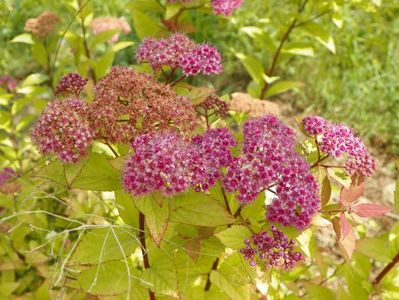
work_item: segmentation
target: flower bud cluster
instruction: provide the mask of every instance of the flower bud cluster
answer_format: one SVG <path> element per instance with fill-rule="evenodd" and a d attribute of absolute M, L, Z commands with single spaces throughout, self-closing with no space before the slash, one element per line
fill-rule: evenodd
<path fill-rule="evenodd" d="M 183 34 L 176 33 L 168 38 L 161 39 L 145 38 L 136 51 L 136 58 L 138 62 L 148 62 L 154 70 L 158 70 L 165 66 L 175 69 L 181 67 L 185 76 L 196 75 L 200 73 L 207 75 L 220 73 L 222 69 L 221 60 L 221 56 L 216 48 L 207 44 L 197 44 L 193 41 Z"/>
<path fill-rule="evenodd" d="M 78 73 L 69 73 L 61 78 L 56 88 L 56 95 L 65 94 L 71 94 L 77 97 L 78 97 L 80 93 L 81 93 L 88 81 L 88 79 L 86 78 L 81 77 Z"/>
<path fill-rule="evenodd" d="M 133 156 L 126 162 L 123 173 L 123 181 L 125 189 L 129 192 L 135 195 L 142 195 L 153 192 L 158 191 L 167 196 L 173 195 L 179 192 L 183 192 L 189 188 L 193 188 L 198 191 L 204 191 L 213 186 L 222 175 L 220 169 L 231 162 L 231 157 L 230 148 L 235 145 L 235 141 L 227 129 L 211 129 L 201 136 L 197 136 L 190 140 L 185 139 L 176 133 L 168 132 L 151 133 L 142 135 L 135 139 L 132 145 L 134 152 Z"/>
<path fill-rule="evenodd" d="M 237 199 L 243 203 L 250 203 L 262 192 L 276 186 L 276 195 L 268 209 L 267 214 L 268 219 L 286 226 L 294 226 L 299 229 L 303 229 L 310 224 L 312 217 L 317 213 L 320 203 L 318 196 L 318 187 L 315 180 L 310 172 L 310 165 L 294 150 L 295 138 L 293 130 L 287 126 L 276 117 L 271 114 L 264 117 L 247 121 L 244 125 L 244 144 L 242 154 L 236 158 L 229 167 L 223 183 L 228 192 L 238 192 Z"/>
<path fill-rule="evenodd" d="M 21 189 L 20 188 L 19 184 L 13 181 L 17 176 L 17 174 L 12 168 L 6 167 L 0 173 L 0 193 L 3 194 L 12 194 L 19 191 Z"/>
<path fill-rule="evenodd" d="M 5 88 L 9 91 L 12 92 L 17 86 L 17 82 L 13 77 L 6 75 L 2 76 L 0 76 L 0 87 L 4 87 Z"/>
<path fill-rule="evenodd" d="M 210 115 L 214 115 L 220 118 L 224 117 L 228 112 L 229 108 L 229 106 L 226 102 L 221 100 L 217 95 L 213 94 L 208 97 L 204 101 L 197 105 L 196 106 L 197 111 L 202 115 L 203 115 L 199 110 L 205 110 L 205 115 L 210 116 Z"/>
<path fill-rule="evenodd" d="M 89 119 L 89 107 L 81 100 L 77 98 L 70 98 L 63 101 L 51 101 L 40 116 L 31 133 L 32 140 L 43 154 L 54 153 L 64 162 L 70 162 L 74 163 L 87 154 L 87 149 L 93 139 L 94 135 Z"/>
<path fill-rule="evenodd" d="M 270 227 L 271 234 L 265 231 L 263 231 L 253 235 L 250 239 L 244 241 L 246 247 L 241 249 L 240 252 L 249 263 L 253 267 L 257 265 L 265 266 L 267 269 L 276 268 L 287 270 L 292 269 L 299 262 L 304 259 L 301 253 L 294 250 L 295 242 L 294 240 L 290 240 L 285 234 L 274 226 Z"/>
<path fill-rule="evenodd" d="M 25 24 L 24 30 L 27 32 L 31 32 L 34 35 L 39 38 L 44 38 L 51 35 L 60 21 L 59 17 L 53 13 L 46 11 L 42 12 L 37 18 L 32 18 L 27 20 Z"/>
<path fill-rule="evenodd" d="M 228 16 L 232 14 L 234 10 L 235 10 L 241 6 L 243 2 L 243 0 L 212 0 L 213 12 L 217 15 L 223 14 L 224 15 Z"/>
<path fill-rule="evenodd" d="M 353 130 L 344 125 L 331 123 L 324 119 L 318 116 L 309 116 L 303 119 L 304 127 L 308 134 L 315 136 L 319 142 L 320 150 L 333 157 L 338 158 L 345 154 L 347 154 L 349 158 L 346 163 L 346 169 L 348 173 L 352 175 L 357 172 L 364 176 L 371 176 L 374 172 L 376 168 L 375 161 L 368 151 L 362 140 L 353 132 Z"/>

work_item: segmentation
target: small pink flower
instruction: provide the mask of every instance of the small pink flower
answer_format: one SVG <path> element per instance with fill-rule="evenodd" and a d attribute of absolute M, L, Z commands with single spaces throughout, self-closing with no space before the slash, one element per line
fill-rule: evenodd
<path fill-rule="evenodd" d="M 182 58 L 180 62 L 180 66 L 183 70 L 184 75 L 189 76 L 193 76 L 197 75 L 201 73 L 205 75 L 218 74 L 222 71 L 221 56 L 216 48 L 206 44 L 203 44 L 198 46 L 192 51 L 187 55 Z"/>
<path fill-rule="evenodd" d="M 56 88 L 56 93 L 57 95 L 65 93 L 70 93 L 78 97 L 80 93 L 81 93 L 88 81 L 88 79 L 86 78 L 81 77 L 78 73 L 69 73 L 61 78 Z"/>
<path fill-rule="evenodd" d="M 212 0 L 212 4 L 214 13 L 218 15 L 222 14 L 228 16 L 232 14 L 234 10 L 235 10 L 241 6 L 243 2 L 243 0 Z"/>
<path fill-rule="evenodd" d="M 129 25 L 123 18 L 107 17 L 100 17 L 102 18 L 97 18 L 93 19 L 90 25 L 90 27 L 94 34 L 97 35 L 103 32 L 114 30 L 117 30 L 124 33 L 126 36 L 131 30 L 131 29 Z M 108 43 L 112 44 L 118 41 L 120 35 L 121 34 L 117 33 L 109 39 Z"/>

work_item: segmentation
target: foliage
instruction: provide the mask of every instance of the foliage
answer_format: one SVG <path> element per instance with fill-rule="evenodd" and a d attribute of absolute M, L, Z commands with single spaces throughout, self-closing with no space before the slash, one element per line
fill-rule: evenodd
<path fill-rule="evenodd" d="M 3 70 L 25 69 L 13 75 L 19 79 L 15 86 L 2 84 L 0 90 L 0 166 L 15 169 L 0 175 L 0 264 L 0 298 L 55 299 L 260 299 L 274 299 L 367 299 L 375 296 L 390 300 L 398 297 L 398 268 L 393 268 L 399 260 L 399 222 L 385 232 L 374 219 L 392 211 L 379 203 L 364 202 L 362 197 L 368 178 L 375 171 L 374 161 L 362 141 L 347 126 L 321 121 L 320 128 L 298 119 L 296 132 L 274 116 L 252 119 L 240 111 L 227 111 L 230 92 L 237 89 L 234 82 L 225 89 L 216 76 L 206 71 L 195 77 L 167 60 L 155 67 L 134 60 L 133 50 L 148 36 L 158 40 L 176 31 L 190 33 L 194 41 L 203 42 L 202 33 L 218 44 L 226 72 L 222 80 L 231 80 L 232 69 L 240 62 L 252 79 L 245 88 L 255 97 L 285 97 L 293 91 L 303 95 L 318 85 L 325 89 L 327 109 L 339 94 L 311 81 L 303 78 L 298 70 L 302 66 L 318 65 L 312 72 L 322 72 L 323 61 L 344 58 L 333 32 L 347 23 L 347 15 L 355 10 L 377 15 L 381 5 L 380 1 L 290 1 L 282 2 L 247 1 L 231 16 L 214 15 L 214 2 L 202 0 L 186 1 L 137 0 L 108 3 L 101 1 L 41 1 L 36 6 L 30 1 L 0 3 L 11 15 L 2 12 L 2 40 L 8 40 L 1 63 Z M 23 31 L 23 25 L 28 17 L 35 17 L 45 10 L 57 12 L 61 20 L 57 28 L 44 37 Z M 184 55 L 185 65 L 220 63 L 213 47 L 202 45 L 201 60 L 193 48 Z M 101 108 L 124 109 L 114 121 L 95 120 L 92 112 L 101 95 Z M 88 126 L 92 135 L 86 145 L 68 129 L 76 120 Z M 43 151 L 32 127 L 62 146 Z M 62 156 L 66 141 L 76 147 L 86 146 L 76 159 L 69 160 Z M 112 132 L 118 123 L 124 136 L 120 139 L 106 137 L 100 123 Z M 87 106 L 87 114 L 76 114 L 71 97 L 81 99 Z M 38 126 L 37 118 L 63 120 L 62 124 Z M 101 19 L 105 29 L 95 30 L 90 26 L 95 18 L 113 16 Z M 48 107 L 63 103 L 64 118 L 59 110 L 48 117 Z M 142 189 L 132 188 L 131 181 L 140 186 L 142 177 L 153 184 Z M 15 12 L 17 6 L 33 13 L 29 16 Z M 256 259 L 246 253 L 257 247 L 260 253 Z M 76 84 L 68 88 L 69 80 L 62 76 L 72 72 L 80 74 L 67 77 Z M 112 68 L 116 64 L 132 65 L 130 69 Z M 240 184 L 226 180 L 230 177 L 239 180 L 250 178 Z M 108 79 L 120 70 L 123 74 L 114 81 Z M 121 20 L 127 20 L 135 32 L 129 31 Z M 245 16 L 257 13 L 249 25 Z M 288 213 L 299 220 L 286 222 Z M 218 98 L 218 87 L 227 94 Z M 261 173 L 262 167 L 270 167 L 269 172 Z M 288 199 L 278 201 L 285 191 Z M 399 200 L 396 190 L 395 215 Z M 308 58 L 321 53 L 322 58 Z M 322 238 L 328 234 L 336 240 Z"/>

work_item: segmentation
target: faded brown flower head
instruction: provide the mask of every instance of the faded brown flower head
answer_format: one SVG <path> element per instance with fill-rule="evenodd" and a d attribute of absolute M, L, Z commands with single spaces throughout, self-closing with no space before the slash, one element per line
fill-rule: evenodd
<path fill-rule="evenodd" d="M 24 29 L 26 32 L 30 32 L 34 35 L 39 38 L 44 38 L 51 35 L 54 31 L 57 25 L 60 21 L 59 17 L 53 13 L 52 12 L 44 11 L 38 17 L 29 19 L 26 21 Z"/>
<path fill-rule="evenodd" d="M 177 96 L 169 86 L 159 83 L 151 76 L 147 74 L 139 73 L 127 67 L 113 67 L 108 75 L 99 81 L 95 88 L 96 94 L 95 99 L 91 105 L 91 121 L 96 132 L 96 137 L 113 143 L 118 142 L 128 143 L 136 136 L 140 134 L 160 130 L 173 130 L 183 133 L 188 133 L 196 127 L 197 123 L 196 115 L 193 107 L 189 99 Z"/>
<path fill-rule="evenodd" d="M 102 32 L 114 30 L 118 30 L 122 32 L 126 35 L 131 31 L 131 29 L 129 25 L 123 18 L 107 17 L 100 17 L 102 18 L 97 18 L 93 19 L 90 25 L 92 32 L 96 35 Z M 118 41 L 120 35 L 121 34 L 117 33 L 111 37 L 108 41 L 108 42 L 112 44 Z"/>
<path fill-rule="evenodd" d="M 255 118 L 264 116 L 265 114 L 269 114 L 280 115 L 280 109 L 278 105 L 269 101 L 252 98 L 250 95 L 243 93 L 234 93 L 230 102 L 229 101 L 230 110 L 234 111 L 239 112 L 247 113 L 249 118 Z"/>

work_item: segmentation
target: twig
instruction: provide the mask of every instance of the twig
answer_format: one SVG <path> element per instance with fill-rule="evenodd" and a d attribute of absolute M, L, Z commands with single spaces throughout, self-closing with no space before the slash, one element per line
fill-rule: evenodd
<path fill-rule="evenodd" d="M 205 291 L 209 291 L 210 287 L 211 287 L 210 274 L 212 271 L 216 270 L 218 265 L 219 259 L 218 257 L 214 262 L 212 266 L 212 267 L 211 271 L 207 274 L 207 279 L 206 284 L 204 289 Z"/>
<path fill-rule="evenodd" d="M 139 239 L 141 247 L 143 258 L 144 265 L 144 269 L 146 269 L 150 268 L 150 264 L 149 262 L 146 244 L 145 235 L 145 216 L 143 213 L 139 212 Z M 155 294 L 149 288 L 149 294 L 150 300 L 155 300 Z"/>
<path fill-rule="evenodd" d="M 187 76 L 182 75 L 184 76 L 182 76 L 178 79 L 169 85 L 173 87 L 175 85 L 186 77 Z"/>
<path fill-rule="evenodd" d="M 329 156 L 328 154 L 326 155 L 325 156 L 318 159 L 315 163 L 311 165 L 311 168 L 313 168 L 320 165 L 320 163 L 330 157 Z"/>
<path fill-rule="evenodd" d="M 108 146 L 115 156 L 115 157 L 119 157 L 118 153 L 117 153 L 113 147 L 107 142 L 104 143 Z"/>
<path fill-rule="evenodd" d="M 379 274 L 378 274 L 373 282 L 375 284 L 377 284 L 381 282 L 381 281 L 387 274 L 399 261 L 399 253 L 396 254 L 396 255 L 389 264 L 387 264 Z"/>
<path fill-rule="evenodd" d="M 332 12 L 334 11 L 331 9 L 328 10 L 323 12 L 305 21 L 298 23 L 297 23 L 295 27 L 299 27 L 307 24 L 323 16 Z"/>

